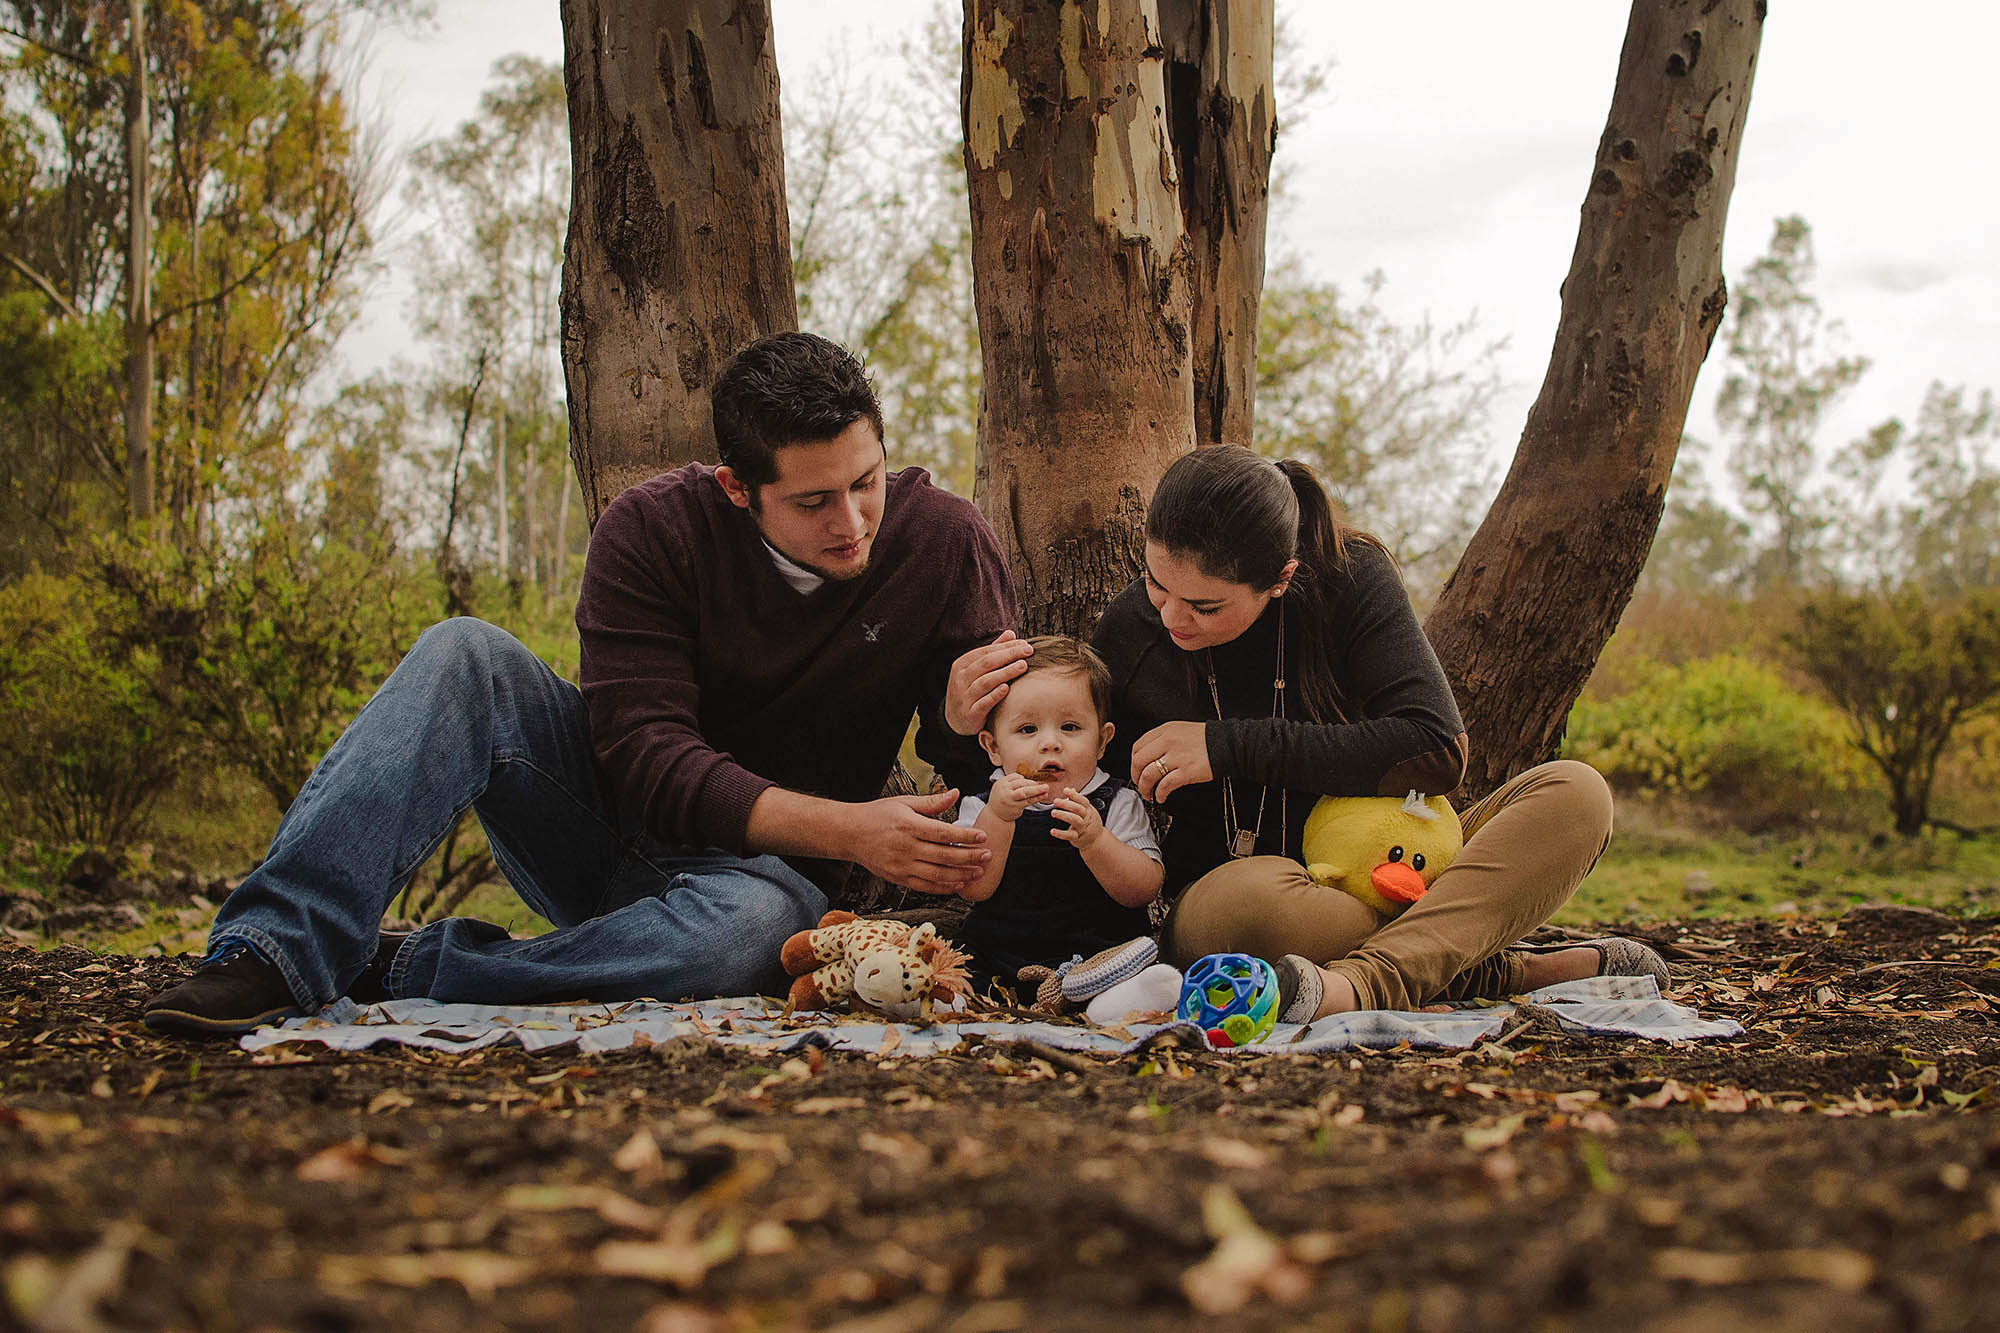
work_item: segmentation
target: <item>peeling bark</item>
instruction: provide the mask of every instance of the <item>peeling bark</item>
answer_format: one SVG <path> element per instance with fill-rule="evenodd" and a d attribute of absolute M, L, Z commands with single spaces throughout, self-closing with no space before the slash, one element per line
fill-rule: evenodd
<path fill-rule="evenodd" d="M 682 462 L 715 457 L 707 389 L 715 373 L 734 350 L 759 336 L 797 327 L 780 133 L 779 89 L 768 0 L 561 0 L 573 158 L 571 222 L 565 249 L 562 302 L 562 349 L 571 423 L 571 452 L 591 523 L 621 489 Z"/>
<path fill-rule="evenodd" d="M 1254 416 L 1257 318 L 1264 272 L 1269 173 L 1276 135 L 1273 64 L 1274 14 L 1271 0 L 1160 0 L 1161 26 L 1167 53 L 1168 118 L 1179 171 L 1181 205 L 1193 258 L 1192 356 L 1195 427 L 1198 443 L 1250 443 Z"/>
<path fill-rule="evenodd" d="M 1725 302 L 1720 249 L 1765 14 L 1762 0 L 1634 0 L 1609 115 L 1585 202 L 1549 369 L 1527 422 L 1508 478 L 1425 624 L 1466 714 L 1473 754 L 1464 795 L 1479 796 L 1555 752 L 1566 717 L 1625 607 L 1654 537 L 1698 370 L 1719 327 Z"/>
<path fill-rule="evenodd" d="M 1211 178 L 1239 167 L 1222 133 L 1195 150 L 1174 144 L 1168 94 L 1168 48 L 1156 0 L 966 0 L 966 59 L 962 97 L 972 224 L 972 268 L 985 366 L 975 495 L 1012 563 L 1028 632 L 1085 632 L 1107 600 L 1139 573 L 1147 501 L 1167 464 L 1196 443 L 1196 353 L 1254 359 L 1254 336 L 1233 336 L 1242 303 L 1231 288 L 1228 317 L 1210 313 L 1208 337 L 1196 330 L 1196 247 L 1211 248 L 1210 274 L 1247 266 L 1246 228 L 1254 231 L 1254 269 L 1262 276 L 1262 199 L 1269 144 L 1252 187 Z M 1269 111 L 1268 1 L 1191 0 L 1175 21 L 1202 37 L 1198 104 L 1251 126 Z M 1227 42 L 1262 13 L 1264 44 L 1235 55 Z M 1183 162 L 1205 173 L 1193 186 L 1211 212 L 1187 210 Z M 1262 80 L 1262 111 L 1253 91 L 1240 113 L 1231 98 Z M 1248 438 L 1248 392 L 1242 392 L 1242 426 L 1237 438 Z"/>

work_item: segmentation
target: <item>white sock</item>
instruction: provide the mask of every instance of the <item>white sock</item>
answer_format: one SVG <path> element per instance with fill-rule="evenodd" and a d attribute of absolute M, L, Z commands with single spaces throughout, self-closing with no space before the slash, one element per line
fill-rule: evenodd
<path fill-rule="evenodd" d="M 1142 970 L 1139 974 L 1104 991 L 1091 1000 L 1084 1011 L 1091 1024 L 1102 1026 L 1117 1023 L 1133 1012 L 1172 1012 L 1177 1004 L 1183 980 L 1180 971 L 1167 964 L 1155 963 Z"/>

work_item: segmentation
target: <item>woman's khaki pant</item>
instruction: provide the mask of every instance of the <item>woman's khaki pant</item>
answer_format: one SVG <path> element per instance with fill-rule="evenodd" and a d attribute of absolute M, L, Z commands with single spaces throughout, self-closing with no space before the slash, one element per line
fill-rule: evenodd
<path fill-rule="evenodd" d="M 1612 825 L 1611 797 L 1604 779 L 1586 764 L 1559 760 L 1522 773 L 1463 813 L 1464 849 L 1416 904 L 1386 924 L 1372 909 L 1342 891 L 1313 882 L 1299 864 L 1283 857 L 1261 856 L 1225 863 L 1186 888 L 1167 922 L 1162 953 L 1181 969 L 1207 953 L 1240 952 L 1268 959 L 1294 953 L 1325 964 L 1351 981 L 1364 1009 L 1412 1009 L 1439 998 L 1501 997 L 1524 990 L 1525 959 L 1507 947 L 1544 922 L 1571 897 L 1609 843 Z"/>

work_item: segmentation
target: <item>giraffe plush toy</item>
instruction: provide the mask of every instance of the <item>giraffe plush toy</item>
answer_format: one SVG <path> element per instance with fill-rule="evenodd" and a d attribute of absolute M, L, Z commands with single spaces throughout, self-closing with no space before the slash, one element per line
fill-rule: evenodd
<path fill-rule="evenodd" d="M 823 915 L 817 928 L 796 933 L 782 946 L 780 959 L 788 975 L 795 977 L 787 1000 L 791 1008 L 823 1010 L 848 1001 L 902 1019 L 917 1017 L 927 1004 L 943 1003 L 971 994 L 971 984 L 966 968 L 968 956 L 945 941 L 930 922 L 914 926 L 899 921 L 862 919 L 849 912 L 835 910 Z"/>

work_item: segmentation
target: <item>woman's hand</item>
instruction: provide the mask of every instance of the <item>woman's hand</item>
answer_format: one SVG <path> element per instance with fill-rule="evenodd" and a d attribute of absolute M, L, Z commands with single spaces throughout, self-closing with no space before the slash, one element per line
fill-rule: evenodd
<path fill-rule="evenodd" d="M 990 711 L 1005 697 L 1011 681 L 1026 670 L 1024 663 L 1034 649 L 1010 629 L 1002 632 L 992 643 L 970 650 L 955 660 L 949 674 L 944 702 L 944 720 L 953 731 L 962 736 L 976 735 L 986 724 Z"/>
<path fill-rule="evenodd" d="M 1143 800 L 1161 802 L 1181 787 L 1213 781 L 1203 722 L 1177 722 L 1163 724 L 1146 733 L 1133 745 L 1131 778 Z"/>

